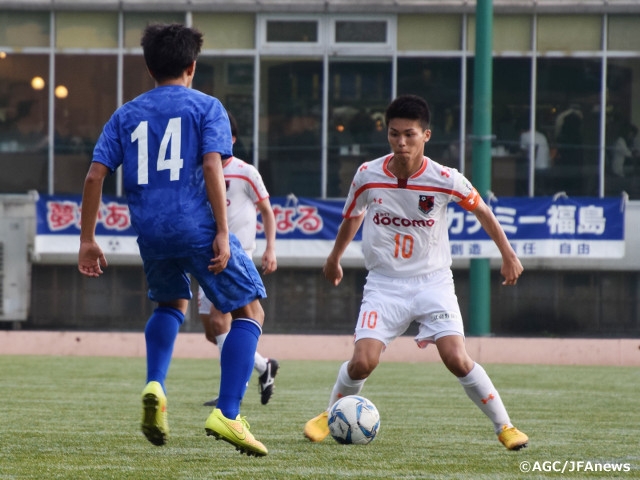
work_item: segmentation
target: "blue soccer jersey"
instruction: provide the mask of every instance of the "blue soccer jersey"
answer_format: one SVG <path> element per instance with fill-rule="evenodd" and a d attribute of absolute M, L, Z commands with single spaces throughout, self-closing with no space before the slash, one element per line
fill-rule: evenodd
<path fill-rule="evenodd" d="M 217 151 L 224 160 L 232 155 L 232 144 L 229 120 L 225 109 L 218 100 L 201 92 L 181 86 L 161 86 L 146 92 L 118 109 L 105 126 L 94 150 L 93 161 L 103 163 L 113 172 L 122 164 L 124 190 L 127 197 L 132 225 L 138 235 L 138 242 L 142 257 L 146 259 L 157 259 L 188 255 L 192 251 L 210 248 L 215 234 L 215 222 L 206 193 L 202 168 L 203 154 Z"/>

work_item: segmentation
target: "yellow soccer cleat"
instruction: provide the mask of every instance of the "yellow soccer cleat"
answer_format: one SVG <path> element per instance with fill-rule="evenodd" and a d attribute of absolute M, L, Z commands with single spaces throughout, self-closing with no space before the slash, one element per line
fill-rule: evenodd
<path fill-rule="evenodd" d="M 213 435 L 217 440 L 221 439 L 235 446 L 237 450 L 250 456 L 265 456 L 268 452 L 267 448 L 259 441 L 255 439 L 249 430 L 250 426 L 244 417 L 237 416 L 235 420 L 228 419 L 222 413 L 220 409 L 215 408 L 205 422 L 205 428 L 207 435 Z"/>
<path fill-rule="evenodd" d="M 315 442 L 320 442 L 326 438 L 330 433 L 328 425 L 328 412 L 324 410 L 324 412 L 313 418 L 308 421 L 305 425 L 304 430 L 304 434 L 310 441 Z"/>
<path fill-rule="evenodd" d="M 167 417 L 167 399 L 160 383 L 153 380 L 147 384 L 142 393 L 143 415 L 141 427 L 142 431 L 148 440 L 153 444 L 157 446 L 161 446 L 165 444 L 167 440 L 169 432 Z"/>
<path fill-rule="evenodd" d="M 514 427 L 509 427 L 505 424 L 498 436 L 498 440 L 509 450 L 519 450 L 528 446 L 528 436 Z"/>

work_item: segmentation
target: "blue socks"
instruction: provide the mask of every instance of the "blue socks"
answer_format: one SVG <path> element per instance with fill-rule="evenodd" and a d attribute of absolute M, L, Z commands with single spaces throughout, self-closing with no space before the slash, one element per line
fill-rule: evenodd
<path fill-rule="evenodd" d="M 145 329 L 145 335 L 147 354 L 147 383 L 151 381 L 158 381 L 162 386 L 164 391 L 166 392 L 164 384 L 171 360 L 174 344 L 180 327 L 184 321 L 184 316 L 181 311 L 170 307 L 157 307 L 147 322 Z"/>
<path fill-rule="evenodd" d="M 260 325 L 254 320 L 243 318 L 232 320 L 231 328 L 224 343 L 224 347 L 221 352 L 220 364 L 221 368 L 221 375 L 219 395 L 217 406 L 225 417 L 230 419 L 235 420 L 240 410 L 240 403 L 243 397 L 254 366 L 254 358 L 261 329 Z"/>

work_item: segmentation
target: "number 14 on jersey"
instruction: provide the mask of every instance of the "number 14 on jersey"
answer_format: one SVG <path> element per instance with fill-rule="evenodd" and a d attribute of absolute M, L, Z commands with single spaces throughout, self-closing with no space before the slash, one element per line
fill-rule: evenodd
<path fill-rule="evenodd" d="M 180 171 L 183 167 L 183 160 L 181 157 L 181 119 L 178 117 L 170 119 L 163 135 L 158 152 L 156 166 L 157 171 L 170 170 L 170 181 L 178 181 L 180 178 Z M 131 143 L 138 142 L 138 153 L 137 157 L 138 163 L 137 173 L 138 185 L 144 185 L 148 184 L 149 178 L 149 168 L 148 121 L 141 121 L 131 135 Z M 170 143 L 169 157 L 167 159 L 167 151 Z"/>

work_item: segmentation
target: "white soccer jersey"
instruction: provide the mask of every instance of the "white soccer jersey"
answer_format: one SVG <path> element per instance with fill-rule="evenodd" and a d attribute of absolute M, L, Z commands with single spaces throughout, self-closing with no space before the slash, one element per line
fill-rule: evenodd
<path fill-rule="evenodd" d="M 356 217 L 366 211 L 363 226 L 363 250 L 366 269 L 392 277 L 405 277 L 425 274 L 451 266 L 451 258 L 446 211 L 449 202 L 457 202 L 465 209 L 471 211 L 478 205 L 478 192 L 464 176 L 455 169 L 444 166 L 426 157 L 421 168 L 409 180 L 399 180 L 386 168 L 393 155 L 388 155 L 361 165 L 355 174 L 342 215 L 347 218 Z"/>
<path fill-rule="evenodd" d="M 269 197 L 268 193 L 261 176 L 255 167 L 235 157 L 231 157 L 223 163 L 223 171 L 226 184 L 228 225 L 230 231 L 236 235 L 245 251 L 252 252 L 256 247 L 256 208 L 255 204 Z"/>

